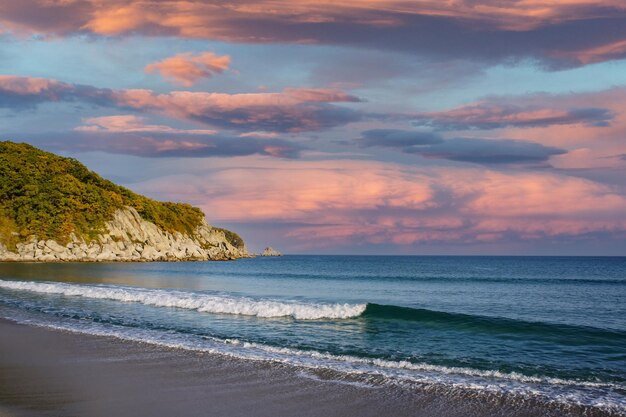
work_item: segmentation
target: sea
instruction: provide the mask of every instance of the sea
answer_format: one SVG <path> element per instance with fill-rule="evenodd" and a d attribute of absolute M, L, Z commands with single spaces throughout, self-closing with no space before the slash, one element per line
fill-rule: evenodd
<path fill-rule="evenodd" d="M 295 256 L 261 257 L 227 262 L 0 264 L 0 317 L 12 321 L 78 333 L 107 336 L 187 350 L 299 368 L 304 376 L 372 387 L 387 385 L 417 390 L 430 390 L 452 396 L 480 396 L 487 401 L 507 401 L 521 408 L 528 403 L 542 403 L 573 415 L 626 415 L 626 257 L 489 257 L 423 256 Z"/>

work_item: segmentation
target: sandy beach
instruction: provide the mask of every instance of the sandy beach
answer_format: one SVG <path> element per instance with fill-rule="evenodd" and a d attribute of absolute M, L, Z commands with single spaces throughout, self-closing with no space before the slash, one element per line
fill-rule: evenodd
<path fill-rule="evenodd" d="M 385 389 L 361 388 L 350 385 L 318 381 L 300 376 L 295 370 L 258 363 L 230 360 L 209 355 L 170 350 L 106 338 L 72 334 L 2 321 L 0 329 L 0 416 L 227 416 L 336 416 L 357 415 L 361 416 L 394 415 L 419 415 L 410 397 L 397 392 L 392 395 Z"/>
<path fill-rule="evenodd" d="M 40 416 L 84 416 L 88 417 L 121 416 L 422 416 L 530 416 L 534 415 L 553 416 L 571 415 L 562 409 L 526 404 L 521 411 L 511 399 L 495 402 L 486 402 L 470 395 L 462 400 L 449 398 L 443 393 L 436 394 L 431 391 L 411 390 L 396 386 L 379 386 L 324 379 L 323 375 L 306 374 L 299 368 L 274 363 L 237 360 L 210 354 L 191 352 L 103 337 L 77 334 L 20 324 L 1 320 L 0 328 L 0 417 Z"/>

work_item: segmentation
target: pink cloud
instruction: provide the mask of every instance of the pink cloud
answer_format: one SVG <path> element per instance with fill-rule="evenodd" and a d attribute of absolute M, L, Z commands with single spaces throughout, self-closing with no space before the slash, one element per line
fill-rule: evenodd
<path fill-rule="evenodd" d="M 147 124 L 145 118 L 133 115 L 118 115 L 114 116 L 108 116 L 88 118 L 83 120 L 84 125 L 77 127 L 73 130 L 85 132 L 100 132 L 129 133 L 146 132 L 155 133 L 179 134 L 202 135 L 211 135 L 217 133 L 217 130 L 197 129 L 178 129 L 163 125 L 155 125 Z"/>
<path fill-rule="evenodd" d="M 532 142 L 547 146 L 557 147 L 567 150 L 566 154 L 552 156 L 550 163 L 554 166 L 565 169 L 622 168 L 626 165 L 616 155 L 626 154 L 626 143 L 623 139 L 626 135 L 626 89 L 622 87 L 616 87 L 605 90 L 593 92 L 560 94 L 539 93 L 516 96 L 494 96 L 448 110 L 421 114 L 420 123 L 457 131 L 449 134 L 494 139 L 504 138 Z"/>
<path fill-rule="evenodd" d="M 356 97 L 344 93 L 325 89 L 319 90 L 287 89 L 279 93 L 255 93 L 235 94 L 176 91 L 164 95 L 145 90 L 126 90 L 114 92 L 113 97 L 116 105 L 151 112 L 166 114 L 175 117 L 227 128 L 273 131 L 294 131 L 318 130 L 358 120 L 360 116 L 355 112 L 346 108 L 330 107 L 327 103 L 352 101 L 359 101 Z"/>
<path fill-rule="evenodd" d="M 195 55 L 191 53 L 182 53 L 148 65 L 144 68 L 146 73 L 153 73 L 157 72 L 167 79 L 177 84 L 189 87 L 204 78 L 210 78 L 225 71 L 230 67 L 231 59 L 228 55 L 219 56 L 211 52 L 206 52 Z"/>
<path fill-rule="evenodd" d="M 269 224 L 276 228 L 285 223 L 282 238 L 289 239 L 304 248 L 326 248 L 338 245 L 367 243 L 372 244 L 411 245 L 421 242 L 441 242 L 467 244 L 478 242 L 532 241 L 549 237 L 577 236 L 587 238 L 595 233 L 605 233 L 614 236 L 626 236 L 626 196 L 617 189 L 589 180 L 548 172 L 521 172 L 509 173 L 482 169 L 425 167 L 421 168 L 368 161 L 339 160 L 329 161 L 275 161 L 270 164 L 261 160 L 248 158 L 241 161 L 178 177 L 164 177 L 137 185 L 141 191 L 166 196 L 171 191 L 179 198 L 200 205 L 215 223 Z M 186 183 L 190 188 L 182 195 L 174 184 Z"/>
<path fill-rule="evenodd" d="M 0 107 L 4 107 L 18 109 L 22 107 L 30 107 L 45 102 L 55 102 L 69 100 L 73 99 L 74 86 L 56 80 L 32 77 L 24 77 L 5 75 L 0 75 Z"/>
<path fill-rule="evenodd" d="M 273 138 L 278 136 L 278 134 L 274 132 L 253 131 L 252 132 L 248 132 L 242 133 L 238 136 L 243 137 L 249 137 L 268 138 Z"/>
<path fill-rule="evenodd" d="M 287 88 L 283 92 L 294 99 L 305 102 L 361 102 L 362 100 L 357 97 L 335 89 L 313 88 Z"/>
<path fill-rule="evenodd" d="M 553 55 L 558 58 L 571 59 L 583 65 L 607 61 L 614 59 L 620 59 L 626 55 L 626 40 L 621 40 L 614 42 L 590 48 L 567 52 L 554 52 Z"/>
<path fill-rule="evenodd" d="M 417 115 L 417 123 L 447 130 L 490 129 L 509 127 L 537 127 L 557 125 L 580 125 L 603 126 L 608 124 L 614 116 L 609 110 L 599 107 L 577 107 L 563 108 L 566 104 L 563 99 L 559 104 L 547 97 L 548 101 L 541 104 L 537 103 L 529 103 L 523 98 L 516 98 L 505 99 L 492 98 L 481 102 L 469 104 L 445 111 L 422 113 Z M 529 101 L 537 102 L 536 98 Z"/>
<path fill-rule="evenodd" d="M 235 94 L 176 91 L 161 94 L 145 89 L 111 90 L 32 77 L 4 76 L 0 78 L 0 106 L 14 109 L 25 106 L 32 106 L 45 102 L 72 101 L 82 101 L 107 106 L 159 114 L 219 127 L 250 131 L 284 132 L 289 131 L 294 132 L 326 129 L 359 120 L 361 116 L 360 112 L 347 108 L 337 106 L 331 103 L 362 101 L 357 97 L 334 89 L 291 88 L 275 93 L 268 92 Z"/>
<path fill-rule="evenodd" d="M 64 84 L 58 81 L 44 78 L 25 77 L 21 77 L 4 75 L 0 75 L 0 88 L 5 91 L 19 95 L 32 95 L 51 92 L 51 91 L 64 89 Z"/>
<path fill-rule="evenodd" d="M 522 219 L 526 216 L 537 217 L 553 215 L 558 212 L 557 219 L 564 219 L 569 216 L 581 219 L 597 218 L 604 217 L 605 214 L 616 215 L 622 210 L 626 209 L 626 198 L 621 194 L 607 186 L 584 179 L 578 178 L 536 173 L 510 174 L 506 175 L 488 171 L 482 174 L 477 187 L 482 193 L 467 204 L 464 209 L 470 212 L 483 214 L 491 218 Z"/>

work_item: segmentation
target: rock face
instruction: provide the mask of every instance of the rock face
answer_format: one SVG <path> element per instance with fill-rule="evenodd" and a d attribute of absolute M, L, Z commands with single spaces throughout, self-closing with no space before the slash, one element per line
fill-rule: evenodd
<path fill-rule="evenodd" d="M 0 243 L 0 261 L 52 262 L 71 261 L 191 261 L 214 260 L 230 260 L 249 256 L 245 248 L 240 249 L 229 243 L 223 231 L 213 228 L 203 220 L 191 236 L 177 232 L 172 234 L 141 218 L 135 209 L 130 207 L 116 212 L 112 220 L 106 223 L 108 232 L 100 235 L 93 241 L 88 242 L 71 234 L 70 243 L 64 245 L 52 240 L 38 240 L 34 235 L 29 241 L 17 244 L 16 252 L 10 251 Z"/>
<path fill-rule="evenodd" d="M 267 257 L 278 256 L 282 256 L 282 254 L 278 251 L 274 249 L 271 247 L 266 247 L 262 253 L 261 256 Z"/>

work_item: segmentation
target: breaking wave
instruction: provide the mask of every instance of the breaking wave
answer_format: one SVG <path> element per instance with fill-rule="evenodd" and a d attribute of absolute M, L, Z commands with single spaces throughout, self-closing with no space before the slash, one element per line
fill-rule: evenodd
<path fill-rule="evenodd" d="M 234 297 L 174 290 L 149 289 L 130 287 L 95 285 L 86 285 L 46 282 L 23 281 L 8 281 L 0 280 L 0 288 L 33 292 L 37 293 L 81 297 L 93 299 L 103 299 L 124 302 L 133 302 L 158 307 L 179 308 L 217 314 L 228 314 L 260 317 L 265 318 L 289 317 L 299 320 L 344 319 L 360 316 L 366 310 L 366 304 L 340 304 L 308 303 L 284 301 L 255 299 L 244 297 Z"/>

